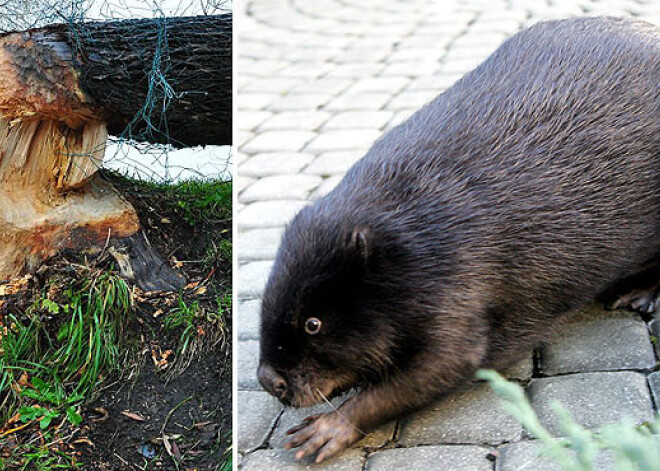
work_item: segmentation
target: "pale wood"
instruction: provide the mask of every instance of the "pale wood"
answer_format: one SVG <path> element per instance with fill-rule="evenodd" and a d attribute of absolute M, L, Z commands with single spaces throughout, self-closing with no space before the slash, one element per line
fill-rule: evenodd
<path fill-rule="evenodd" d="M 0 279 L 9 279 L 35 270 L 46 260 L 64 249 L 72 249 L 79 253 L 96 254 L 107 248 L 110 253 L 121 254 L 121 264 L 127 276 L 148 289 L 175 289 L 182 285 L 184 280 L 172 272 L 145 241 L 135 209 L 108 183 L 98 176 L 98 170 L 102 165 L 108 133 L 102 111 L 93 105 L 78 84 L 78 77 L 67 45 L 48 33 L 37 31 L 11 34 L 0 38 Z"/>

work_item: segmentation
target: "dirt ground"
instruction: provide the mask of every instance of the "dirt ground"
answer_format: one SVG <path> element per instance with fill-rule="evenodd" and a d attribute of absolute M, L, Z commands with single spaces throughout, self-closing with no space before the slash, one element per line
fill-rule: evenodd
<path fill-rule="evenodd" d="M 231 182 L 228 190 L 229 200 L 216 197 L 207 190 L 199 194 L 199 188 L 187 189 L 180 194 L 177 189 L 168 189 L 127 179 L 114 174 L 105 175 L 136 208 L 143 228 L 151 244 L 173 268 L 186 277 L 188 285 L 179 293 L 143 292 L 133 287 L 134 307 L 124 330 L 122 347 L 126 352 L 126 359 L 120 371 L 116 371 L 104 380 L 94 399 L 81 408 L 82 422 L 76 429 L 65 423 L 55 436 L 59 437 L 56 451 L 75 455 L 78 469 L 91 470 L 213 470 L 226 469 L 231 457 Z M 183 303 L 199 312 L 192 335 L 181 326 L 167 326 L 165 320 L 170 311 Z M 40 432 L 36 425 L 0 439 L 0 451 L 37 439 Z M 57 272 L 62 284 L 67 284 L 67 268 L 77 254 L 64 254 L 51 262 L 47 271 Z M 98 267 L 112 269 L 112 258 L 96 262 Z M 221 321 L 210 314 L 218 312 L 219 303 L 222 307 Z M 31 299 L 23 299 L 18 307 L 29 305 Z M 43 285 L 32 288 L 35 294 L 44 289 Z M 42 469 L 69 469 L 73 468 L 47 467 Z"/>

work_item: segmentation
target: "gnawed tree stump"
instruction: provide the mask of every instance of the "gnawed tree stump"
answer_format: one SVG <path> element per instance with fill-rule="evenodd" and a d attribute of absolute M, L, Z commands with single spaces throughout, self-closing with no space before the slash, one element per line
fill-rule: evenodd
<path fill-rule="evenodd" d="M 115 256 L 123 273 L 145 289 L 178 289 L 185 282 L 152 249 L 141 230 L 135 209 L 97 174 L 104 157 L 109 121 L 116 127 L 128 121 L 130 110 L 117 113 L 117 97 L 108 95 L 108 107 L 101 96 L 94 97 L 83 87 L 84 75 L 91 69 L 79 55 L 81 50 L 73 48 L 67 28 L 57 26 L 36 30 L 4 35 L 0 40 L 0 279 L 8 279 L 34 270 L 47 259 L 63 249 L 71 249 L 93 254 L 106 249 Z M 138 70 L 139 58 L 127 50 L 125 56 L 117 55 L 103 59 L 106 66 L 122 70 Z M 206 108 L 198 115 L 187 108 L 188 119 L 197 122 L 202 133 L 218 116 Z M 221 143 L 217 133 L 206 142 L 202 134 L 192 139 L 181 133 L 178 144 Z M 123 87 L 127 102 L 138 103 L 141 89 L 137 81 L 133 87 Z M 122 57 L 131 59 L 130 65 L 122 64 Z M 162 19 L 152 27 L 162 28 Z M 85 53 L 94 56 L 88 46 Z M 227 91 L 231 97 L 231 80 Z M 228 86 L 222 80 L 217 86 Z M 103 54 L 96 54 L 96 63 Z M 169 106 L 177 107 L 174 100 Z"/>

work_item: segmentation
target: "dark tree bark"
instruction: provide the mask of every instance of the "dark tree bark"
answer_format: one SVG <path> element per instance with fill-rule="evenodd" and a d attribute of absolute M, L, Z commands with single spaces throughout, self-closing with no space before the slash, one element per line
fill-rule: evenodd
<path fill-rule="evenodd" d="M 68 30 L 68 39 L 78 65 L 82 89 L 104 109 L 109 132 L 115 135 L 128 131 L 128 136 L 151 142 L 172 144 L 176 147 L 231 144 L 232 126 L 232 14 L 215 16 L 170 18 L 151 20 L 133 20 L 75 25 Z"/>
<path fill-rule="evenodd" d="M 231 140 L 231 15 L 215 17 L 125 21 L 71 26 L 61 25 L 3 35 L 0 43 L 0 279 L 7 279 L 35 269 L 46 259 L 65 249 L 97 253 L 107 248 L 114 256 L 125 274 L 146 289 L 176 289 L 185 282 L 151 248 L 142 233 L 135 209 L 96 174 L 104 156 L 108 132 L 120 135 L 127 126 L 131 137 L 179 147 L 206 144 L 229 144 Z"/>

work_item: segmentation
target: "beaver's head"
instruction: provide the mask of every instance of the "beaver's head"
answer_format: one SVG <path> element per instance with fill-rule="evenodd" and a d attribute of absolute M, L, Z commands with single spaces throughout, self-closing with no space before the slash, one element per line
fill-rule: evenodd
<path fill-rule="evenodd" d="M 391 366 L 391 351 L 397 335 L 388 322 L 379 315 L 381 304 L 387 302 L 382 292 L 383 288 L 376 283 L 370 273 L 379 263 L 382 253 L 375 242 L 376 238 L 370 227 L 349 222 L 332 222 L 335 218 L 325 216 L 321 208 L 306 208 L 298 214 L 286 231 L 264 293 L 261 316 L 261 345 L 258 378 L 263 387 L 285 404 L 300 407 L 313 405 L 347 390 L 380 379 Z"/>

